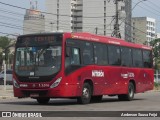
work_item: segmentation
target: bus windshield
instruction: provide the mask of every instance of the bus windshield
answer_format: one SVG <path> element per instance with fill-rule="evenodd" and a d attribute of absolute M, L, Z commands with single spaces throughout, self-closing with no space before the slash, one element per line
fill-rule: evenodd
<path fill-rule="evenodd" d="M 23 40 L 28 43 L 27 45 L 23 46 L 23 41 L 22 44 L 17 44 L 16 49 L 15 67 L 15 71 L 17 75 L 22 76 L 45 76 L 52 75 L 60 71 L 61 65 L 61 54 L 62 48 L 60 44 L 59 45 L 57 44 L 52 43 L 52 44 L 46 42 L 46 41 L 44 42 L 48 44 L 41 44 L 41 42 L 37 41 L 36 41 L 36 39 L 31 39 L 33 40 L 32 43 L 29 43 L 31 42 Z M 34 40 L 34 42 L 35 45 L 33 46 L 32 44 Z M 36 42 L 37 42 L 37 44 L 35 44 Z M 17 42 L 19 42 L 18 40 Z"/>

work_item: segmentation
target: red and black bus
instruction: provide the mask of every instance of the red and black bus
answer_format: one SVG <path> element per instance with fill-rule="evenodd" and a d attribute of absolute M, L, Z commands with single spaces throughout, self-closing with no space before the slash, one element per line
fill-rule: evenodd
<path fill-rule="evenodd" d="M 150 47 L 142 45 L 127 42 L 121 39 L 111 37 L 101 36 L 96 35 L 87 33 L 42 33 L 40 34 L 35 34 L 25 35 L 19 36 L 16 43 L 13 76 L 14 96 L 19 98 L 26 97 L 30 97 L 36 99 L 39 103 L 44 104 L 49 102 L 50 98 L 76 98 L 79 103 L 86 104 L 92 101 L 101 101 L 103 95 L 117 95 L 120 100 L 132 100 L 135 93 L 141 93 L 153 89 L 154 84 L 154 72 L 152 66 L 152 50 Z"/>

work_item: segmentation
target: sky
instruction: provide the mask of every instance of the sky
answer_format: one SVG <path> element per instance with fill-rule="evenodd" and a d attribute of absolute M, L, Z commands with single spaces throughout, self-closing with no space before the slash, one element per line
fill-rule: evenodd
<path fill-rule="evenodd" d="M 25 10 L 16 8 L 10 6 L 4 5 L 0 3 L 0 31 L 0 35 L 4 35 L 4 36 L 6 35 L 1 33 L 1 32 L 6 33 L 15 34 L 15 35 L 19 34 L 23 34 L 23 19 L 25 12 Z M 141 0 L 132 0 L 132 7 L 136 6 L 132 11 L 132 16 L 135 17 L 148 17 L 155 18 L 157 23 L 157 32 L 159 32 L 160 34 L 160 10 L 159 12 L 160 4 L 160 0 L 149 0 L 141 2 L 137 5 L 136 5 L 139 1 L 143 1 Z M 26 8 L 30 8 L 30 0 L 0 0 L 0 2 L 6 3 L 12 5 L 21 7 Z M 38 1 L 38 9 L 42 11 L 45 11 L 45 0 L 37 0 Z M 36 0 L 32 0 L 32 1 L 36 1 Z"/>

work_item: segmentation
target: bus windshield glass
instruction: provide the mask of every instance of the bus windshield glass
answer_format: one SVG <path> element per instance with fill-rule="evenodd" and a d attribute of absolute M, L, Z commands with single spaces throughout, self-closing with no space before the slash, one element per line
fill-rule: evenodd
<path fill-rule="evenodd" d="M 57 37 L 51 36 L 53 37 L 52 39 L 50 35 L 47 39 L 47 36 L 42 37 L 42 36 L 40 37 L 31 37 L 23 38 L 23 37 L 18 39 L 17 42 L 16 46 L 15 69 L 16 74 L 20 76 L 47 76 L 55 74 L 60 71 L 61 65 L 61 58 L 62 46 L 61 48 L 62 39 L 61 37 Z"/>

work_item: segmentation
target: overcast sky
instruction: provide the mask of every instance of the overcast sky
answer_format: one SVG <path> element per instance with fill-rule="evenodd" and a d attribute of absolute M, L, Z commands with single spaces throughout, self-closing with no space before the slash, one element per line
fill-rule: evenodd
<path fill-rule="evenodd" d="M 0 3 L 0 32 L 10 33 L 15 34 L 22 34 L 23 20 L 24 15 L 25 11 L 26 10 L 19 9 L 12 7 L 4 5 Z M 148 17 L 155 18 L 157 23 L 157 32 L 160 32 L 160 0 L 146 0 L 148 1 L 141 2 L 133 9 L 132 13 L 133 17 L 142 17 L 146 16 Z M 8 3 L 9 4 L 26 8 L 30 8 L 30 0 L 0 0 L 0 2 Z M 37 0 L 38 2 L 38 9 L 42 10 L 40 11 L 45 11 L 45 0 Z M 132 6 L 134 7 L 139 1 L 143 1 L 141 0 L 132 0 L 133 2 Z M 11 27 L 13 24 L 15 28 L 15 24 L 17 26 L 16 29 Z M 14 20 L 17 19 L 18 21 Z M 8 26 L 10 27 L 5 27 Z M 10 23 L 11 25 L 9 25 Z M 13 18 L 15 19 L 12 19 Z"/>

